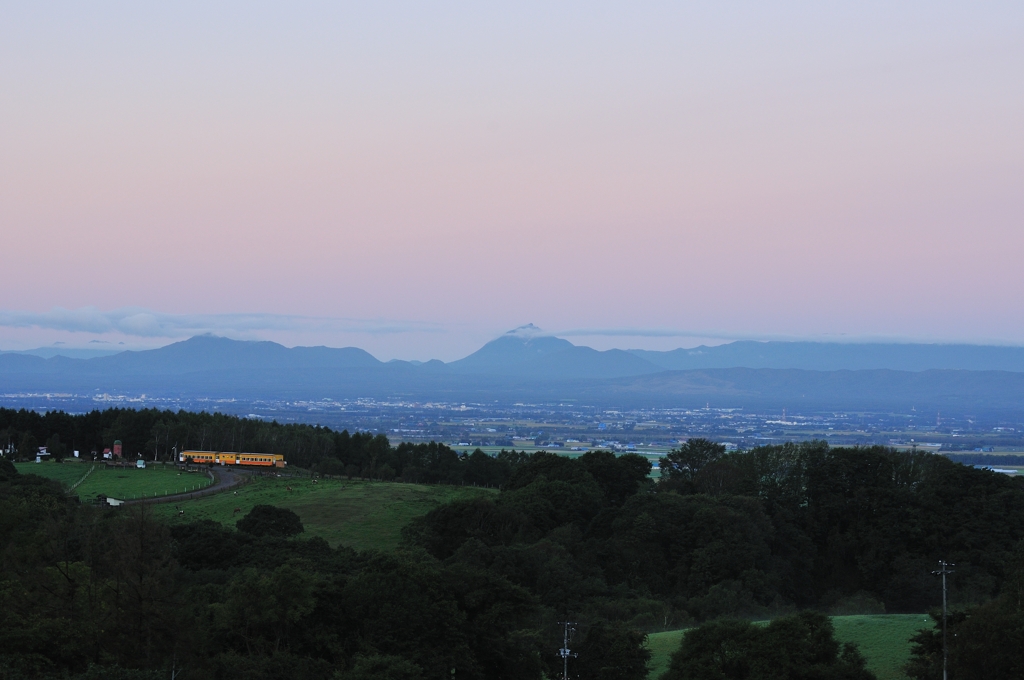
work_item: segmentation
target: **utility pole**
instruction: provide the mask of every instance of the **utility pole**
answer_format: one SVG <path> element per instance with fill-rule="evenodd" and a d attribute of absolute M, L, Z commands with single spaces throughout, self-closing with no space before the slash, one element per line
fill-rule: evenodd
<path fill-rule="evenodd" d="M 947 576 L 956 572 L 948 567 L 956 566 L 943 560 L 940 560 L 940 570 L 931 571 L 933 575 L 941 575 L 942 579 L 943 600 L 942 623 L 943 647 L 943 680 L 948 680 L 948 658 L 947 635 Z"/>
<path fill-rule="evenodd" d="M 563 625 L 563 646 L 559 651 L 559 655 L 563 660 L 563 673 L 562 680 L 569 680 L 568 671 L 568 658 L 577 658 L 579 654 L 572 653 L 569 647 L 569 643 L 576 629 L 576 622 L 564 621 L 559 623 Z"/>

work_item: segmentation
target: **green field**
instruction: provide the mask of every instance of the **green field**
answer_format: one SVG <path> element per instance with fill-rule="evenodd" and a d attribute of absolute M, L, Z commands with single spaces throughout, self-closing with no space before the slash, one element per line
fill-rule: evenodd
<path fill-rule="evenodd" d="M 72 462 L 58 463 L 49 461 L 40 463 L 27 462 L 14 464 L 20 474 L 33 474 L 58 481 L 65 487 L 69 487 L 83 477 L 92 465 L 92 463 L 81 462 L 77 461 Z"/>
<path fill-rule="evenodd" d="M 858 645 L 867 662 L 868 668 L 881 680 L 894 680 L 906 678 L 901 669 L 910 658 L 911 645 L 909 641 L 910 637 L 923 628 L 931 628 L 934 624 L 930 617 L 924 614 L 915 615 L 873 615 L 833 617 L 837 640 L 844 642 L 852 642 Z"/>
<path fill-rule="evenodd" d="M 238 519 L 258 504 L 268 504 L 291 509 L 299 515 L 305 527 L 304 537 L 321 536 L 333 547 L 344 545 L 358 550 L 373 549 L 391 550 L 398 546 L 401 529 L 413 519 L 448 501 L 496 493 L 492 490 L 472 487 L 457 487 L 358 481 L 322 480 L 315 485 L 308 479 L 257 478 L 235 490 L 174 504 L 153 506 L 154 513 L 172 523 L 202 519 L 211 519 L 233 528 Z M 179 518 L 175 506 L 185 510 L 185 515 Z"/>
<path fill-rule="evenodd" d="M 678 648 L 685 630 L 678 630 L 649 634 L 647 642 L 648 648 L 651 652 L 651 670 L 648 676 L 651 680 L 656 680 L 668 669 L 671 656 Z"/>
<path fill-rule="evenodd" d="M 101 494 L 120 499 L 160 496 L 204 488 L 211 483 L 208 477 L 201 473 L 182 473 L 176 467 L 150 464 L 146 469 L 126 468 L 108 468 L 100 463 L 66 462 L 62 464 L 46 462 L 42 463 L 20 463 L 15 465 L 20 474 L 35 474 L 59 481 L 66 489 L 82 478 L 92 466 L 96 468 L 74 492 L 83 500 L 92 499 Z"/>
<path fill-rule="evenodd" d="M 203 473 L 182 473 L 175 466 L 151 465 L 145 469 L 125 468 L 107 468 L 101 465 L 75 490 L 81 499 L 90 499 L 101 493 L 122 500 L 166 495 L 200 489 L 210 485 L 212 481 Z"/>
<path fill-rule="evenodd" d="M 932 620 L 925 614 L 908 615 L 869 615 L 832 617 L 837 639 L 842 643 L 851 642 L 856 643 L 867 661 L 867 667 L 881 680 L 904 680 L 906 677 L 901 668 L 909 660 L 911 646 L 909 640 L 919 629 L 933 626 Z M 652 634 L 648 637 L 648 646 L 652 653 L 651 672 L 649 677 L 654 680 L 667 670 L 671 654 L 676 650 L 685 631 L 678 630 Z"/>

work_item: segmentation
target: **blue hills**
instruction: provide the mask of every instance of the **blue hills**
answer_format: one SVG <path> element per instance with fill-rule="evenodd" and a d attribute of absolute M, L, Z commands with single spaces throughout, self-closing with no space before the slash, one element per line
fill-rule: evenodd
<path fill-rule="evenodd" d="M 815 370 L 820 371 L 885 369 L 907 371 L 921 371 L 938 369 L 983 371 L 992 370 L 1024 372 L 1024 347 L 946 344 L 851 343 L 738 341 L 718 346 L 664 351 L 629 350 L 633 354 L 648 361 L 665 370 L 687 370 L 705 368 L 755 368 Z"/>
<path fill-rule="evenodd" d="M 0 353 L 0 393 L 61 393 L 88 394 L 98 391 L 170 396 L 254 399 L 345 398 L 398 398 L 441 401 L 571 401 L 596 405 L 697 407 L 710 402 L 723 407 L 789 406 L 793 408 L 936 408 L 948 413 L 977 411 L 1024 412 L 1024 348 L 968 345 L 815 343 L 811 342 L 735 342 L 726 345 L 660 352 L 637 350 L 597 350 L 548 335 L 529 325 L 502 335 L 463 359 L 451 362 L 382 362 L 360 348 L 287 347 L 271 342 L 238 341 L 207 334 L 156 349 L 88 358 Z"/>

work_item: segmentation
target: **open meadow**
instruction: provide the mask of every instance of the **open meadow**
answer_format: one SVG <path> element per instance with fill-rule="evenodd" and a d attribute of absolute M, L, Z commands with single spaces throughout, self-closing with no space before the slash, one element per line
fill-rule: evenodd
<path fill-rule="evenodd" d="M 856 644 L 867 661 L 867 668 L 874 673 L 879 680 L 906 680 L 902 668 L 909 661 L 911 646 L 909 639 L 920 629 L 933 627 L 933 621 L 925 614 L 832 616 L 837 640 L 842 643 L 851 642 Z M 657 680 L 668 668 L 671 655 L 677 649 L 686 629 L 649 634 L 648 646 L 652 653 L 650 680 Z"/>
<path fill-rule="evenodd" d="M 256 505 L 265 504 L 291 509 L 299 515 L 305 528 L 304 537 L 317 536 L 324 538 L 332 547 L 342 545 L 360 550 L 371 549 L 392 550 L 399 544 L 401 529 L 412 520 L 451 500 L 498 493 L 486 488 L 339 480 L 321 480 L 315 485 L 309 479 L 254 477 L 250 482 L 230 491 L 179 503 L 153 506 L 154 513 L 172 523 L 209 519 L 233 528 L 236 522 Z M 177 508 L 183 509 L 186 513 L 179 517 Z"/>
<path fill-rule="evenodd" d="M 62 463 L 48 461 L 39 463 L 29 462 L 15 463 L 15 467 L 20 474 L 33 474 L 60 482 L 66 489 L 82 478 L 95 463 L 74 460 Z"/>
<path fill-rule="evenodd" d="M 70 462 L 19 463 L 15 465 L 20 474 L 34 474 L 58 481 L 67 489 L 85 477 L 81 484 L 73 490 L 82 500 L 90 500 L 101 494 L 121 500 L 168 495 L 202 489 L 212 482 L 203 472 L 184 473 L 172 465 L 149 464 L 145 469 L 108 467 L 102 463 Z M 91 467 L 93 471 L 86 477 Z"/>

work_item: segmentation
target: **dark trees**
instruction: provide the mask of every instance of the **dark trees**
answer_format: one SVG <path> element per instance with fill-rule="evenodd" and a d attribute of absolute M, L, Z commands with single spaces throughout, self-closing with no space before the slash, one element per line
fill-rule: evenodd
<path fill-rule="evenodd" d="M 784 605 L 830 608 L 857 598 L 863 602 L 883 603 L 887 611 L 920 611 L 935 604 L 936 592 L 930 569 L 943 556 L 961 565 L 950 587 L 954 601 L 982 601 L 996 594 L 1009 573 L 1006 566 L 1018 541 L 1024 538 L 1024 491 L 1013 479 L 953 463 L 940 456 L 883 449 L 832 449 L 821 443 L 765 447 L 746 453 L 732 453 L 702 464 L 722 452 L 692 439 L 688 486 L 667 480 L 652 488 L 631 456 L 614 457 L 608 451 L 573 459 L 545 453 L 536 453 L 517 465 L 500 496 L 439 507 L 409 528 L 406 539 L 441 559 L 465 559 L 496 568 L 513 580 L 565 605 L 578 606 L 583 593 L 623 587 L 635 597 L 653 597 L 671 603 L 671 609 L 699 619 L 732 614 L 768 617 Z"/>
<path fill-rule="evenodd" d="M 649 670 L 650 652 L 646 647 L 646 634 L 631 630 L 623 626 L 600 621 L 590 627 L 584 639 L 578 648 L 579 657 L 573 667 L 578 677 L 596 680 L 646 680 Z"/>
<path fill-rule="evenodd" d="M 634 495 L 642 488 L 649 484 L 649 476 L 652 466 L 648 459 L 638 454 L 630 453 L 617 456 L 609 451 L 591 451 L 580 457 L 579 463 L 594 479 L 601 488 L 607 504 L 613 506 L 620 506 L 630 497 Z"/>
<path fill-rule="evenodd" d="M 23 434 L 18 447 L 18 457 L 23 460 L 29 460 L 34 459 L 38 452 L 39 444 L 35 436 L 30 431 Z"/>
<path fill-rule="evenodd" d="M 670 667 L 662 680 L 872 680 L 875 676 L 866 670 L 864 659 L 852 644 L 841 645 L 835 640 L 831 620 L 818 612 L 802 612 L 775 620 L 763 627 L 745 621 L 721 620 L 706 624 L 686 633 L 678 650 L 673 654 Z"/>
<path fill-rule="evenodd" d="M 682 493 L 693 493 L 697 491 L 696 484 L 698 476 L 705 467 L 721 459 L 725 452 L 725 446 L 702 438 L 693 438 L 688 441 L 659 460 L 661 475 L 667 489 L 677 490 Z"/>
<path fill-rule="evenodd" d="M 951 613 L 947 620 L 947 636 L 950 677 L 971 680 L 1024 677 L 1024 611 L 1013 592 L 1007 592 L 999 598 L 977 607 Z M 909 676 L 918 680 L 941 680 L 943 663 L 941 616 L 937 611 L 931 614 L 936 623 L 935 628 L 921 631 L 913 638 L 912 658 L 906 669 Z"/>
<path fill-rule="evenodd" d="M 423 680 L 422 670 L 417 665 L 398 656 L 374 654 L 369 656 L 361 656 L 357 657 L 352 669 L 336 676 L 338 680 Z"/>
<path fill-rule="evenodd" d="M 296 535 L 303 532 L 304 528 L 298 515 L 289 509 L 268 505 L 257 505 L 241 519 L 236 522 L 237 530 L 256 536 L 270 536 L 287 537 Z"/>
<path fill-rule="evenodd" d="M 48 452 L 54 460 L 62 460 L 67 456 L 66 446 L 61 442 L 60 435 L 55 433 L 48 438 L 45 445 Z"/>
<path fill-rule="evenodd" d="M 18 474 L 16 467 L 13 463 L 5 458 L 0 457 L 0 483 L 5 482 L 12 478 Z"/>

